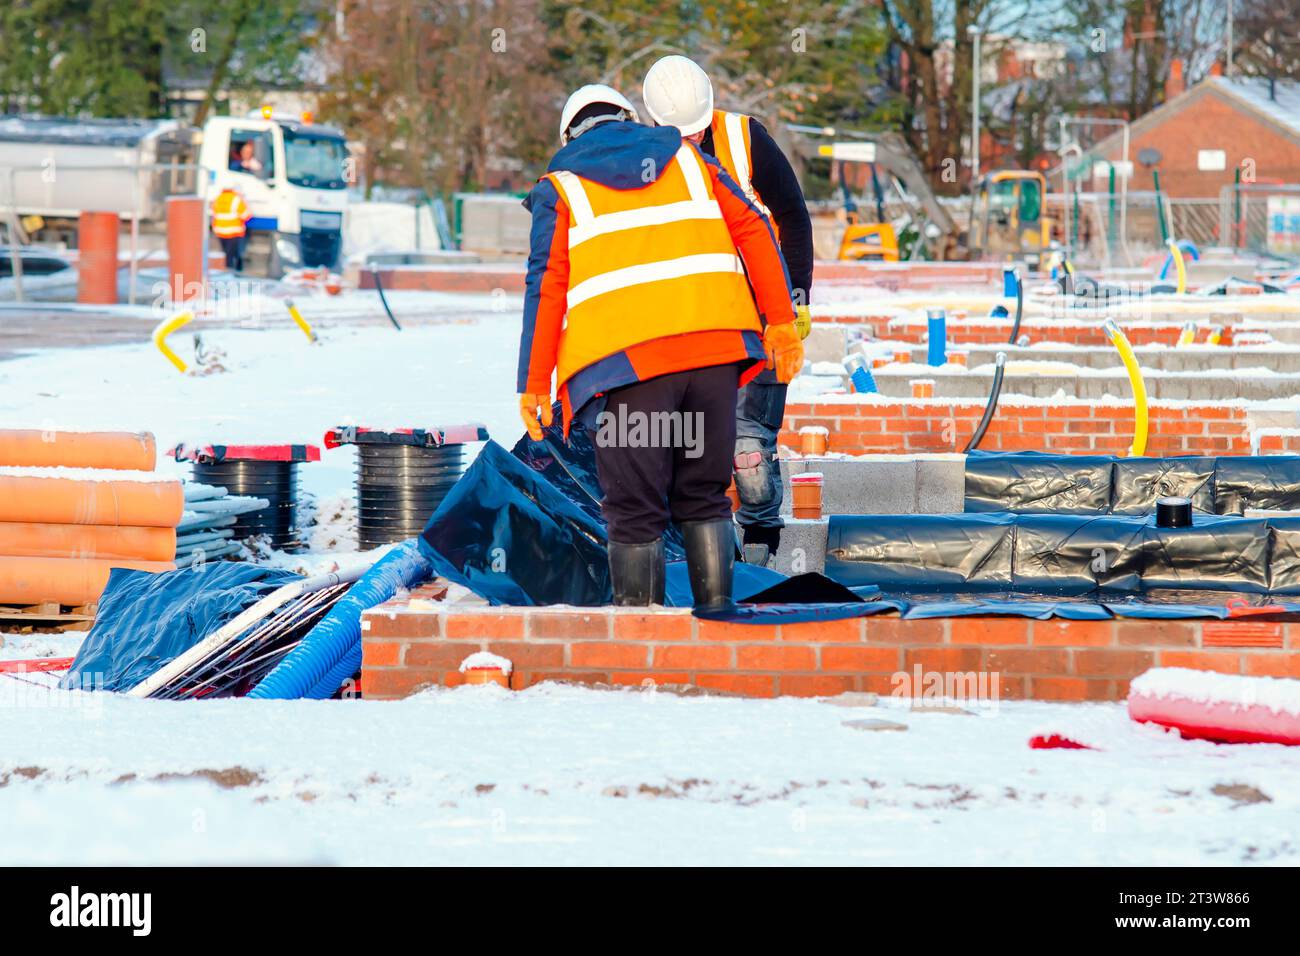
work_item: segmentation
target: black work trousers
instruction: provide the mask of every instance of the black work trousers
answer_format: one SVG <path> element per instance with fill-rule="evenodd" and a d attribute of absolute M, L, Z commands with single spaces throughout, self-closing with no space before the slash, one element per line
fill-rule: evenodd
<path fill-rule="evenodd" d="M 611 541 L 630 544 L 651 542 L 662 536 L 670 521 L 679 523 L 730 518 L 731 507 L 727 492 L 731 477 L 736 430 L 736 406 L 740 369 L 738 364 L 725 364 L 672 373 L 609 391 L 604 410 L 597 416 L 594 447 L 598 474 L 604 494 L 603 511 Z"/>

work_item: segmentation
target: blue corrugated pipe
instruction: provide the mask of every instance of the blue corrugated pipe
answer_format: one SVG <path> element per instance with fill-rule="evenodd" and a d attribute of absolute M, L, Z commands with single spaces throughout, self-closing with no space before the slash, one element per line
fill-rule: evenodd
<path fill-rule="evenodd" d="M 858 355 L 845 356 L 841 362 L 849 375 L 855 391 L 863 394 L 879 392 L 876 383 L 862 356 Z"/>
<path fill-rule="evenodd" d="M 247 696 L 256 699 L 326 699 L 360 668 L 362 656 L 360 619 L 362 612 L 394 596 L 399 588 L 408 588 L 428 579 L 433 571 L 431 564 L 420 553 L 413 539 L 393 549 L 362 576 L 284 659 Z"/>

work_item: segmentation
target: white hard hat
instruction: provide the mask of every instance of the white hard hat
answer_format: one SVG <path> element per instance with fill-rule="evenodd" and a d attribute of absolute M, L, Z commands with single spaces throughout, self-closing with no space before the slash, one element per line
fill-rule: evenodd
<path fill-rule="evenodd" d="M 639 122 L 639 117 L 634 107 L 621 93 L 606 84 L 588 84 L 572 93 L 563 107 L 560 124 L 560 137 L 561 145 L 566 145 L 569 139 L 569 127 L 576 115 L 584 108 L 593 104 L 602 103 L 615 105 L 628 114 L 632 122 Z"/>
<path fill-rule="evenodd" d="M 702 68 L 689 58 L 679 55 L 668 55 L 655 62 L 647 72 L 643 85 L 643 98 L 648 112 L 658 125 L 676 126 L 683 136 L 690 136 L 707 128 L 712 121 L 713 103 L 713 90 L 708 76 Z"/>

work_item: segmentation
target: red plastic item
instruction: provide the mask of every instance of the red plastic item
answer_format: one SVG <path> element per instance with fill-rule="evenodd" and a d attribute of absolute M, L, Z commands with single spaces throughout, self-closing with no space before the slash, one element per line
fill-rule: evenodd
<path fill-rule="evenodd" d="M 1062 749 L 1085 750 L 1097 750 L 1095 748 L 1058 734 L 1036 735 L 1030 738 L 1029 745 L 1031 749 Z"/>
<path fill-rule="evenodd" d="M 1230 619 L 1290 613 L 1287 608 L 1279 605 L 1264 605 L 1252 606 L 1244 598 L 1231 598 L 1225 604 Z"/>
<path fill-rule="evenodd" d="M 66 658 L 48 658 L 0 661 L 0 673 L 26 673 L 60 671 L 67 671 L 72 665 L 76 658 L 68 657 Z"/>
<path fill-rule="evenodd" d="M 1177 730 L 1184 738 L 1208 740 L 1219 743 L 1277 743 L 1295 746 L 1300 744 L 1300 715 L 1275 710 L 1260 704 L 1245 706 L 1227 702 L 1211 702 L 1176 696 L 1159 697 L 1130 693 L 1128 704 L 1131 720 L 1149 722 Z"/>

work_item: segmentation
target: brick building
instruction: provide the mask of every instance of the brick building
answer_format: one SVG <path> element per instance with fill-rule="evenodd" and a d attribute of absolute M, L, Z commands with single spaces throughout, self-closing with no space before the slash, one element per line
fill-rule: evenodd
<path fill-rule="evenodd" d="M 1181 70 L 1173 70 L 1165 103 L 1131 123 L 1129 157 L 1134 164 L 1132 188 L 1151 189 L 1150 170 L 1138 162 L 1139 153 L 1147 149 L 1158 150 L 1161 187 L 1173 198 L 1218 197 L 1223 186 L 1232 185 L 1236 168 L 1243 167 L 1243 181 L 1250 172 L 1259 184 L 1300 183 L 1300 82 L 1252 77 L 1211 76 L 1188 90 L 1180 90 Z M 1088 153 L 1117 162 L 1122 160 L 1122 138 L 1118 132 L 1097 143 Z"/>

